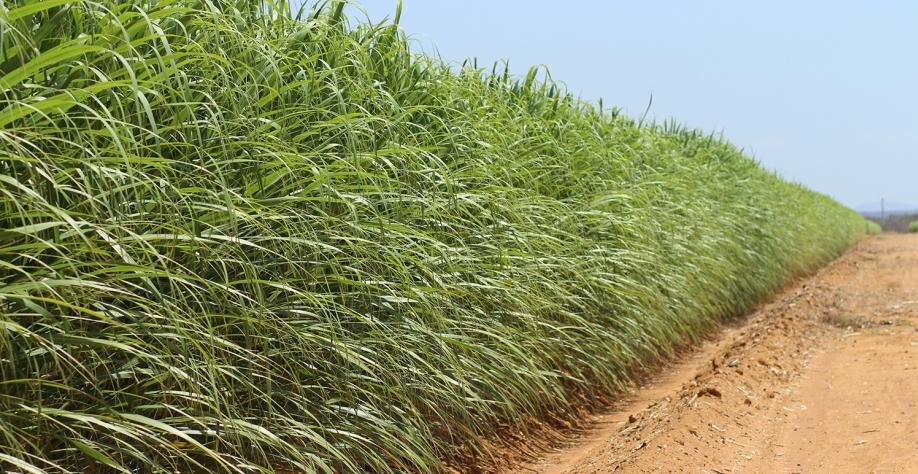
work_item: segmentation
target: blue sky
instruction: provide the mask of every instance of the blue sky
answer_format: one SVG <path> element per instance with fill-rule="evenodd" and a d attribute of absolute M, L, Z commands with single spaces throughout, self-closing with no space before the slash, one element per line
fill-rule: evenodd
<path fill-rule="evenodd" d="M 605 104 L 619 106 L 631 115 L 640 116 L 653 94 L 653 105 L 648 116 L 660 120 L 671 117 L 688 125 L 722 133 L 772 170 L 859 209 L 884 197 L 891 202 L 918 204 L 918 1 L 791 1 L 745 2 L 733 1 L 463 0 L 405 0 L 401 26 L 415 42 L 415 50 L 438 54 L 449 62 L 477 56 L 480 65 L 506 58 L 515 74 L 524 74 L 530 65 L 547 65 L 553 76 L 588 101 L 602 97 Z M 394 13 L 396 0 L 363 0 L 359 3 L 370 19 L 379 20 Z M 353 19 L 364 15 L 352 9 Z"/>

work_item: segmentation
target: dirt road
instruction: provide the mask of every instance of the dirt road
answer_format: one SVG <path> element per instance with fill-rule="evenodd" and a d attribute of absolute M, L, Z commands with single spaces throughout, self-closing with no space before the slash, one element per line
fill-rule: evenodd
<path fill-rule="evenodd" d="M 684 362 L 666 369 L 657 379 L 634 392 L 626 403 L 594 418 L 591 429 L 569 437 L 567 441 L 523 465 L 515 465 L 510 472 L 568 473 L 647 472 L 725 473 L 730 472 L 791 473 L 918 473 L 918 235 L 883 235 L 864 240 L 843 257 L 808 279 L 802 280 L 686 358 Z"/>

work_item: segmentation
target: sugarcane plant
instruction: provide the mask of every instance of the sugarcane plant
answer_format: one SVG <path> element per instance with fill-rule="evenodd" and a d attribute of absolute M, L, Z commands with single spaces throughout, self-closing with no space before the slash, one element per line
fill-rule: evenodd
<path fill-rule="evenodd" d="M 283 1 L 179 0 L 10 0 L 0 3 L 0 454 L 2 469 L 19 472 L 432 472 L 458 457 L 486 457 L 485 438 L 545 416 L 574 416 L 576 407 L 623 389 L 635 371 L 758 302 L 793 276 L 811 271 L 835 257 L 865 232 L 863 218 L 829 198 L 779 178 L 718 137 L 681 126 L 638 122 L 616 110 L 580 101 L 538 67 L 519 78 L 504 68 L 457 67 L 412 51 L 396 21 L 354 22 L 340 1 L 295 8 Z"/>

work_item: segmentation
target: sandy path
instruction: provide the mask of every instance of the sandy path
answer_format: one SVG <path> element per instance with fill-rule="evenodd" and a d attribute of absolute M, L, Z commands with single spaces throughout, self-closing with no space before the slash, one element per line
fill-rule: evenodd
<path fill-rule="evenodd" d="M 573 473 L 640 472 L 686 472 L 709 473 L 744 472 L 918 473 L 918 235 L 883 235 L 863 241 L 847 254 L 812 277 L 802 280 L 681 362 L 663 371 L 656 380 L 634 392 L 628 400 L 595 418 L 592 427 L 524 465 L 516 465 L 507 472 Z"/>

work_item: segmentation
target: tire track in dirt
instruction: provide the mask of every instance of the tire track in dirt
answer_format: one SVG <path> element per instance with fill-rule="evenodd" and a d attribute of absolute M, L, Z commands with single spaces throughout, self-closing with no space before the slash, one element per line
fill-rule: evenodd
<path fill-rule="evenodd" d="M 744 472 L 918 472 L 918 235 L 888 235 L 868 238 L 815 275 L 797 282 L 732 328 L 725 329 L 714 342 L 707 343 L 686 360 L 663 371 L 652 384 L 633 393 L 629 400 L 596 417 L 592 426 L 567 443 L 505 472 L 571 473 L 576 474 L 618 472 L 686 472 L 709 473 Z"/>

